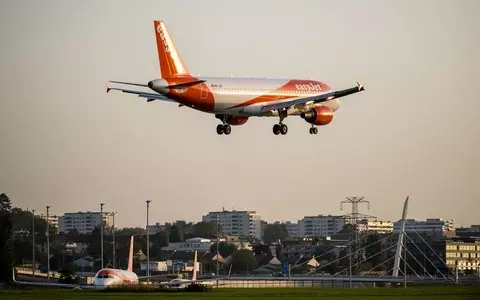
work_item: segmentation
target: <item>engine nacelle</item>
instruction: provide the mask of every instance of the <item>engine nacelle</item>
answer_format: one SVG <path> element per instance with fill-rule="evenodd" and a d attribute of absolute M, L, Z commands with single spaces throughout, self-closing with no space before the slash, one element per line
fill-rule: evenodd
<path fill-rule="evenodd" d="M 232 117 L 226 122 L 230 125 L 234 125 L 233 126 L 237 125 L 241 125 L 245 124 L 248 120 L 250 118 L 246 117 L 244 117 L 234 116 L 236 117 Z"/>
<path fill-rule="evenodd" d="M 317 106 L 306 112 L 302 113 L 301 112 L 301 117 L 307 121 L 307 122 L 315 125 L 319 125 L 321 126 L 329 124 L 333 119 L 333 112 L 329 107 L 323 106 Z"/>

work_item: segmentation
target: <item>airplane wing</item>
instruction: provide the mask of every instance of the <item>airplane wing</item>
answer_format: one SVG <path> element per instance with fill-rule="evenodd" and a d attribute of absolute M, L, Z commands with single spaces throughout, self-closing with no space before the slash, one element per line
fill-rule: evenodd
<path fill-rule="evenodd" d="M 215 279 L 209 278 L 211 279 L 192 280 L 187 280 L 179 282 L 163 282 L 158 285 L 161 286 L 166 287 L 175 286 L 179 286 L 191 284 L 196 283 L 201 283 L 214 282 L 219 280 L 223 280 L 226 278 L 213 278 Z M 220 284 L 223 285 L 225 284 Z"/>
<path fill-rule="evenodd" d="M 298 105 L 307 103 L 309 102 L 318 103 L 342 97 L 355 93 L 359 92 L 364 90 L 364 86 L 357 82 L 357 86 L 355 87 L 343 90 L 337 91 L 308 96 L 289 101 L 282 102 L 273 104 L 268 104 L 261 107 L 261 113 L 264 113 L 270 111 L 283 109 Z"/>
<path fill-rule="evenodd" d="M 113 90 L 120 91 L 125 93 L 136 94 L 138 97 L 147 98 L 147 102 L 150 102 L 156 100 L 160 100 L 168 102 L 177 103 L 177 102 L 164 96 L 160 94 L 155 93 L 151 93 L 140 91 L 125 89 L 120 88 L 116 88 L 110 87 L 107 83 L 106 88 L 107 86 L 107 93 L 111 90 Z M 141 85 L 139 84 L 134 84 L 137 85 Z"/>
<path fill-rule="evenodd" d="M 66 288 L 70 288 L 74 289 L 75 288 L 88 289 L 92 289 L 96 288 L 95 286 L 91 285 L 71 284 L 62 283 L 46 282 L 37 282 L 21 281 L 17 280 L 15 274 L 15 270 L 12 271 L 13 275 L 13 282 L 18 285 L 25 286 L 30 286 L 49 287 Z"/>

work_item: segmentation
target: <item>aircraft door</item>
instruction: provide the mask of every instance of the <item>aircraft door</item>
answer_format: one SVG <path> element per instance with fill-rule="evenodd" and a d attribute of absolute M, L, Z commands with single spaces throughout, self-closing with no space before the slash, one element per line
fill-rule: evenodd
<path fill-rule="evenodd" d="M 200 97 L 201 99 L 206 100 L 208 95 L 208 89 L 206 85 L 205 84 L 201 84 Z"/>

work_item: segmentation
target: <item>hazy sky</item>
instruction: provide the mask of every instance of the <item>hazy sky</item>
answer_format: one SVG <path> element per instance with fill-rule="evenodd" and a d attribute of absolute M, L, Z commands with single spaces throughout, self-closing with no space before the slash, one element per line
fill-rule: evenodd
<path fill-rule="evenodd" d="M 404 198 L 411 192 L 409 218 L 441 217 L 455 220 L 460 225 L 479 223 L 480 193 L 480 99 L 478 95 L 480 80 L 480 1 L 404 1 L 317 1 L 10 1 L 0 0 L 0 192 L 8 193 L 14 205 L 44 212 L 47 204 L 54 215 L 69 211 L 99 210 L 99 202 L 106 202 L 105 210 L 118 212 L 117 222 L 121 226 L 145 225 L 145 199 L 151 199 L 150 220 L 161 222 L 183 219 L 195 221 L 208 211 L 234 208 L 256 210 L 264 220 L 297 220 L 306 215 L 343 214 L 339 203 L 349 196 L 364 196 L 371 201 L 371 210 L 363 212 L 389 220 L 399 220 Z M 188 69 L 195 75 L 266 77 L 317 79 L 339 89 L 352 87 L 358 79 L 367 91 L 344 98 L 333 122 L 314 135 L 308 134 L 309 125 L 302 118 L 290 117 L 284 121 L 290 127 L 287 136 L 274 136 L 271 129 L 277 118 L 250 119 L 244 126 L 233 127 L 231 136 L 218 136 L 214 128 L 220 122 L 212 116 L 170 103 L 148 102 L 132 95 L 112 92 L 106 95 L 104 83 L 108 80 L 122 80 L 145 83 L 160 76 L 153 27 L 153 19 L 164 20 Z"/>

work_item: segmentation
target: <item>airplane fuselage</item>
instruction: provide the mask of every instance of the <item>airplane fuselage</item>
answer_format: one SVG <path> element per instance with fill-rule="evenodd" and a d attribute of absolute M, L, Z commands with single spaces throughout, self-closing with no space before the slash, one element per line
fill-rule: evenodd
<path fill-rule="evenodd" d="M 179 103 L 179 106 L 184 106 L 213 115 L 223 123 L 217 125 L 216 131 L 219 135 L 231 133 L 231 125 L 244 125 L 250 117 L 278 117 L 280 122 L 272 126 L 273 133 L 285 135 L 288 131 L 288 126 L 282 122 L 286 117 L 294 115 L 299 116 L 310 124 L 309 134 L 318 134 L 318 126 L 324 126 L 332 123 L 334 112 L 340 108 L 340 102 L 338 98 L 363 91 L 364 87 L 357 82 L 357 86 L 352 88 L 334 91 L 326 84 L 320 81 L 299 79 L 281 79 L 225 77 L 200 77 L 194 76 L 187 70 L 163 21 L 154 20 L 154 26 L 161 78 L 149 81 L 147 85 L 138 83 L 115 81 L 111 82 L 133 86 L 148 87 L 156 93 L 119 88 L 112 88 L 107 85 L 107 92 L 113 89 L 147 98 L 148 102 L 156 100 Z"/>
<path fill-rule="evenodd" d="M 117 286 L 132 285 L 138 284 L 138 275 L 132 272 L 125 270 L 105 268 L 98 271 L 93 279 L 93 285 L 101 287 L 113 286 Z"/>
<path fill-rule="evenodd" d="M 319 95 L 332 92 L 332 89 L 323 82 L 311 80 L 254 78 L 206 77 L 189 77 L 188 81 L 200 80 L 205 82 L 188 87 L 179 89 L 164 87 L 181 82 L 188 78 L 174 79 L 157 79 L 150 82 L 149 87 L 153 90 L 185 106 L 205 112 L 216 114 L 225 114 L 233 116 L 243 116 L 247 117 L 256 116 L 278 116 L 278 112 L 273 111 L 262 114 L 260 111 L 261 105 L 278 103 L 288 100 L 292 100 L 310 95 Z M 295 115 L 308 110 L 314 106 L 319 106 L 312 104 L 289 108 L 288 115 Z M 333 99 L 320 104 L 326 106 L 335 111 L 340 107 L 340 103 L 338 99 Z"/>

